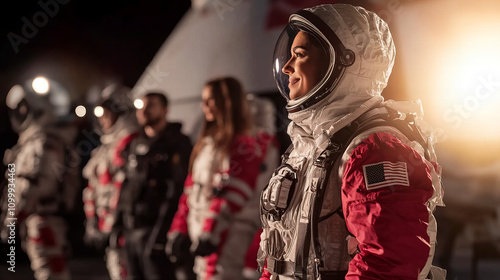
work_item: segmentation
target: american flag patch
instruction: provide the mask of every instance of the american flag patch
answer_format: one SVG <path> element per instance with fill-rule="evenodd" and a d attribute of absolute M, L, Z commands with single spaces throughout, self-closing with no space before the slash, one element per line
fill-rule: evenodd
<path fill-rule="evenodd" d="M 363 170 L 366 188 L 368 190 L 370 190 L 397 185 L 404 186 L 409 186 L 409 181 L 408 176 L 407 167 L 405 162 L 398 162 L 394 163 L 387 161 L 376 163 L 363 166 Z"/>

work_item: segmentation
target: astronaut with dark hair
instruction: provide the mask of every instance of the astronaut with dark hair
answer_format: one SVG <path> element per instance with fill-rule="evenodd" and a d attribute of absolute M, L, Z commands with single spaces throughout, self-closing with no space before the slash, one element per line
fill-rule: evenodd
<path fill-rule="evenodd" d="M 290 16 L 288 25 L 279 37 L 274 53 L 273 70 L 278 88 L 287 101 L 287 108 L 291 122 L 287 130 L 293 143 L 283 156 L 282 165 L 277 169 L 261 196 L 261 219 L 263 224 L 260 263 L 264 269 L 262 279 L 427 279 L 443 279 L 443 271 L 432 266 L 437 230 L 437 225 L 433 213 L 436 206 L 442 206 L 441 170 L 433 148 L 434 137 L 423 123 L 421 103 L 385 101 L 381 94 L 387 84 L 395 60 L 395 47 L 388 25 L 375 13 L 347 4 L 317 6 L 298 11 Z"/>
<path fill-rule="evenodd" d="M 164 250 L 167 238 L 167 232 L 176 210 L 187 172 L 189 158 L 192 146 L 189 138 L 181 132 L 181 124 L 167 121 L 168 100 L 164 94 L 156 92 L 149 92 L 139 99 L 136 114 L 137 120 L 141 128 L 137 136 L 128 143 L 121 154 L 124 164 L 125 179 L 118 204 L 117 223 L 115 227 L 124 233 L 127 256 L 127 277 L 134 279 L 182 279 L 189 278 L 192 273 L 192 267 L 186 270 L 182 267 L 175 267 L 168 259 Z"/>

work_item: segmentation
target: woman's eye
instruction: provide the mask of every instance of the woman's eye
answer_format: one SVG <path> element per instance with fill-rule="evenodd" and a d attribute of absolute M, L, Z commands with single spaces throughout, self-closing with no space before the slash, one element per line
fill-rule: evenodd
<path fill-rule="evenodd" d="M 304 54 L 296 52 L 295 55 L 298 57 L 304 57 Z"/>

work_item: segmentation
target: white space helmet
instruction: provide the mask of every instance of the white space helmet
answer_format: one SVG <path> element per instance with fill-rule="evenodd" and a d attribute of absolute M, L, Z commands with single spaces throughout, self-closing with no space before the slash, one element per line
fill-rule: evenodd
<path fill-rule="evenodd" d="M 114 83 L 109 85 L 108 85 L 98 93 L 99 95 L 93 103 L 91 117 L 94 128 L 98 134 L 104 134 L 104 132 L 99 124 L 98 120 L 102 115 L 105 109 L 107 109 L 113 113 L 116 117 L 115 123 L 107 135 L 123 128 L 123 125 L 130 120 L 132 123 L 135 116 L 135 110 L 130 94 L 130 88 L 120 84 Z"/>
<path fill-rule="evenodd" d="M 342 77 L 346 68 L 352 65 L 356 59 L 355 54 L 352 50 L 346 48 L 344 44 L 339 37 L 325 21 L 314 12 L 317 10 L 305 9 L 292 14 L 289 19 L 289 23 L 281 34 L 275 47 L 273 61 L 273 74 L 279 90 L 283 96 L 287 99 L 288 103 L 286 108 L 290 112 L 296 112 L 307 108 L 325 98 L 335 88 Z M 311 35 L 318 42 L 320 47 L 329 61 L 328 66 L 319 82 L 307 93 L 298 98 L 292 100 L 290 97 L 290 91 L 288 87 L 289 81 L 289 77 L 281 71 L 291 57 L 290 49 L 296 36 L 301 31 Z"/>
<path fill-rule="evenodd" d="M 72 118 L 71 109 L 71 99 L 69 93 L 60 83 L 42 76 L 35 77 L 37 78 L 27 80 L 24 84 L 13 86 L 8 93 L 6 99 L 6 104 L 10 110 L 10 119 L 14 130 L 19 133 L 24 130 L 32 124 L 37 124 L 41 126 L 45 126 L 54 124 L 70 122 Z"/>

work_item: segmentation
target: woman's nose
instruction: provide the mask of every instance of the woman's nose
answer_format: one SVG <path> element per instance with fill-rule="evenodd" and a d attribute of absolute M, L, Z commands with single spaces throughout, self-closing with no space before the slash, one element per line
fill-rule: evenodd
<path fill-rule="evenodd" d="M 287 75 L 291 75 L 294 71 L 293 67 L 291 66 L 293 58 L 293 57 L 283 66 L 282 71 L 283 73 Z"/>

